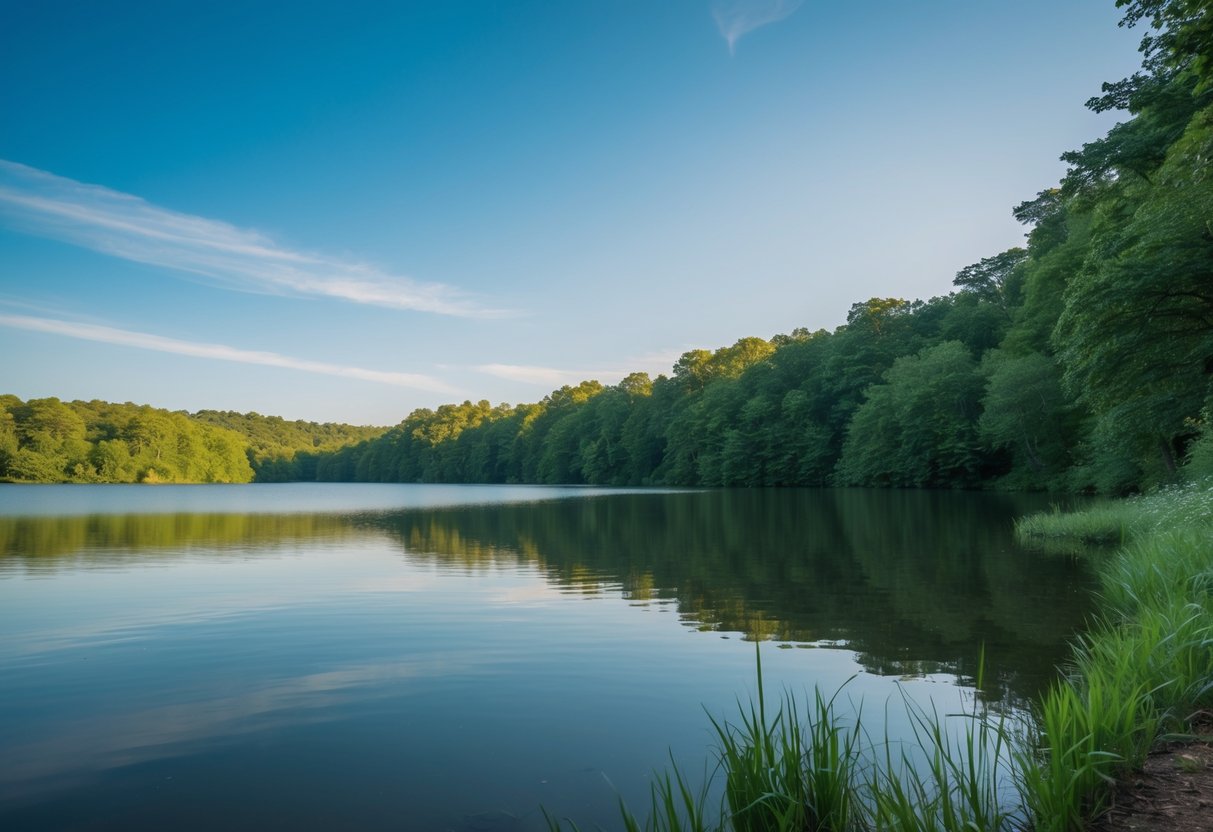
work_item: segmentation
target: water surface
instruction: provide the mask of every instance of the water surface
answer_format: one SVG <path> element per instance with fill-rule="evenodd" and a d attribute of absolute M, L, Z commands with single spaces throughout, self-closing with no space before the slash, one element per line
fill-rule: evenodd
<path fill-rule="evenodd" d="M 754 640 L 762 641 L 769 687 L 834 689 L 846 682 L 849 699 L 865 700 L 865 721 L 883 720 L 883 704 L 901 692 L 949 711 L 971 704 L 979 655 L 986 653 L 983 699 L 1014 707 L 1046 683 L 1088 610 L 1089 575 L 1069 560 L 1020 551 L 1010 534 L 1013 515 L 1040 506 L 1029 499 L 979 494 L 821 490 L 672 492 L 546 487 L 365 485 L 156 486 L 6 486 L 0 489 L 0 776 L 0 829 L 327 829 L 533 830 L 543 828 L 539 805 L 589 827 L 615 828 L 616 794 L 639 806 L 646 800 L 650 772 L 674 757 L 697 773 L 709 757 L 708 713 L 725 715 L 754 688 Z M 906 730 L 892 715 L 890 733 Z"/>

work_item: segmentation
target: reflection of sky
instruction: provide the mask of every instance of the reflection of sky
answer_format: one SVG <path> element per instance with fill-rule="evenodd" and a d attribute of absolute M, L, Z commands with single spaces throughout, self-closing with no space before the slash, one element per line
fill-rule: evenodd
<path fill-rule="evenodd" d="M 650 770 L 665 767 L 669 750 L 698 773 L 711 742 L 704 712 L 727 715 L 754 690 L 754 647 L 733 634 L 695 631 L 668 599 L 641 603 L 625 597 L 613 580 L 561 587 L 540 564 L 518 564 L 509 555 L 467 568 L 401 550 L 400 540 L 373 526 L 350 524 L 340 534 L 200 546 L 183 541 L 174 557 L 131 558 L 90 569 L 88 553 L 58 559 L 50 569 L 0 571 L 0 786 L 0 827 L 8 816 L 65 826 L 72 819 L 37 813 L 96 800 L 147 800 L 148 786 L 172 782 L 177 799 L 195 802 L 246 788 L 234 772 L 255 765 L 265 805 L 321 796 L 364 827 L 391 825 L 361 812 L 379 811 L 423 819 L 428 828 L 458 828 L 451 816 L 497 809 L 525 815 L 541 804 L 592 823 L 610 823 L 615 816 L 615 788 L 636 806 L 645 803 Z M 777 649 L 772 645 L 762 653 L 768 691 L 845 688 L 843 699 L 863 702 L 867 729 L 902 737 L 909 732 L 894 680 L 864 673 L 847 649 Z M 966 695 L 949 676 L 901 682 L 900 689 L 949 713 L 963 707 Z M 196 823 L 213 828 L 221 819 L 202 813 Z"/>
<path fill-rule="evenodd" d="M 220 550 L 196 553 L 158 568 L 93 571 L 62 570 L 51 578 L 0 581 L 0 603 L 6 636 L 0 646 L 3 699 L 26 718 L 0 717 L 0 736 L 10 751 L 0 763 L 0 797 L 11 798 L 40 781 L 44 787 L 65 779 L 180 754 L 198 743 L 235 742 L 243 735 L 316 720 L 337 720 L 368 698 L 398 694 L 421 676 L 472 678 L 491 672 L 503 653 L 485 651 L 476 630 L 489 622 L 466 624 L 460 602 L 475 608 L 471 617 L 500 622 L 514 620 L 513 609 L 561 598 L 539 574 L 493 570 L 473 582 L 450 575 L 444 582 L 436 568 L 407 566 L 378 533 L 368 533 L 356 545 L 324 546 L 282 557 L 231 560 Z M 38 702 L 39 690 L 57 685 L 50 702 Z M 426 632 L 446 624 L 461 632 Z"/>
<path fill-rule="evenodd" d="M 225 695 L 218 691 L 191 691 L 193 699 L 114 713 L 91 713 L 54 719 L 37 737 L 10 745 L 0 763 L 0 800 L 21 796 L 84 773 L 93 773 L 182 753 L 190 744 L 201 742 L 232 741 L 247 733 L 272 731 L 285 725 L 320 718 L 337 719 L 335 712 L 371 695 L 371 689 L 403 684 L 412 678 L 467 672 L 472 668 L 439 659 L 430 661 L 348 667 L 280 680 L 259 680 L 235 695 Z M 318 716 L 319 711 L 329 712 L 327 717 Z"/>
<path fill-rule="evenodd" d="M 185 504 L 194 513 L 271 513 L 278 514 L 368 512 L 466 505 L 527 502 L 615 493 L 660 493 L 679 489 L 635 489 L 574 486 L 401 484 L 321 483 L 259 483 L 251 485 L 161 485 L 151 488 L 141 485 L 108 485 L 103 488 L 83 488 L 78 485 L 6 485 L 0 495 L 0 516 L 70 516 L 117 512 L 146 514 L 179 512 Z"/>

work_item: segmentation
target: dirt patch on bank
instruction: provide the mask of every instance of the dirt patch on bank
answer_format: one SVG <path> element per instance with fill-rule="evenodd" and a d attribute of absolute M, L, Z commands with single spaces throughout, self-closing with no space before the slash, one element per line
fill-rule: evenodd
<path fill-rule="evenodd" d="M 1141 772 L 1137 773 L 1116 790 L 1112 809 L 1091 827 L 1098 832 L 1207 832 L 1213 828 L 1213 718 L 1207 717 L 1193 727 L 1193 733 L 1202 738 L 1193 742 L 1173 742 L 1162 745 L 1149 756 Z"/>

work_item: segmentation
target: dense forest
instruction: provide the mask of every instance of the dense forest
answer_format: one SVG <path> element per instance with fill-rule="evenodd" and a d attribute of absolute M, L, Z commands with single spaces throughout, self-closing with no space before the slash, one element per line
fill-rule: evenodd
<path fill-rule="evenodd" d="M 1014 208 L 1014 216 L 1027 227 L 1026 246 L 994 254 L 958 272 L 952 294 L 923 301 L 880 297 L 853 304 L 845 324 L 834 330 L 742 339 L 730 347 L 686 352 L 668 377 L 629 376 L 613 387 L 590 381 L 556 390 L 539 402 L 515 407 L 468 402 L 415 412 L 385 435 L 320 458 L 315 475 L 326 480 L 583 483 L 729 486 L 840 485 L 1126 491 L 1172 478 L 1188 457 L 1208 468 L 1207 424 L 1213 357 L 1213 25 L 1203 3 L 1180 0 L 1125 1 L 1124 25 L 1147 24 L 1141 72 L 1105 86 L 1086 106 L 1095 111 L 1126 111 L 1129 117 L 1100 138 L 1062 156 L 1069 168 L 1062 181 Z"/>
<path fill-rule="evenodd" d="M 242 414 L 228 411 L 203 410 L 189 415 L 194 420 L 234 431 L 242 436 L 248 444 L 246 451 L 257 482 L 274 482 L 315 479 L 315 463 L 318 456 L 358 442 L 372 439 L 383 434 L 386 429 L 381 427 L 356 426 L 338 423 L 319 423 L 299 420 L 288 421 L 276 416 L 265 416 L 255 413 Z"/>
<path fill-rule="evenodd" d="M 609 387 L 592 380 L 558 389 L 535 404 L 465 403 L 415 411 L 389 431 L 310 425 L 216 413 L 164 417 L 183 436 L 216 448 L 212 467 L 175 453 L 171 479 L 266 480 L 508 482 L 736 486 L 840 485 L 1128 491 L 1171 479 L 1185 462 L 1213 473 L 1213 434 L 1207 433 L 1213 358 L 1213 18 L 1199 0 L 1120 0 L 1126 26 L 1145 24 L 1142 71 L 1105 86 L 1086 106 L 1095 111 L 1125 111 L 1128 118 L 1091 143 L 1062 155 L 1069 168 L 1061 182 L 1013 209 L 1027 229 L 1026 245 L 991 255 L 957 273 L 952 294 L 927 300 L 875 298 L 856 303 L 837 329 L 741 339 L 730 347 L 686 352 L 666 377 L 636 373 Z M 5 402 L 0 410 L 0 477 L 24 479 L 162 476 L 163 457 L 126 428 L 94 425 L 44 430 L 30 404 Z M 247 469 L 222 445 L 236 440 L 222 428 L 236 429 L 246 444 Z M 127 454 L 115 463 L 104 457 L 119 441 Z M 75 411 L 111 407 L 74 404 Z"/>
<path fill-rule="evenodd" d="M 278 417 L 210 411 L 189 414 L 130 404 L 113 404 L 97 401 L 64 403 L 55 398 L 35 399 L 24 402 L 11 394 L 0 396 L 0 480 L 27 482 L 112 482 L 119 483 L 275 481 L 283 478 L 278 472 L 286 466 L 293 472 L 308 470 L 295 456 L 328 451 L 381 434 L 384 429 L 284 420 Z"/>

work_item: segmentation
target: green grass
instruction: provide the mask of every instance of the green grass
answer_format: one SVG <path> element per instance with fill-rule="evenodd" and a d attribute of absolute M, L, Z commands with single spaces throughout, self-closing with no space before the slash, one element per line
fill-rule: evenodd
<path fill-rule="evenodd" d="M 1110 667 L 1097 661 L 1090 668 L 1092 674 L 1058 681 L 1043 698 L 1038 710 L 1034 744 L 1019 750 L 1023 798 L 1038 831 L 1083 829 L 1085 821 L 1103 811 L 1118 776 L 1140 766 L 1157 736 L 1158 717 L 1143 684 L 1123 675 L 1124 665 Z"/>
<path fill-rule="evenodd" d="M 1071 514 L 1052 513 L 1025 518 L 1016 525 L 1020 537 L 1087 540 L 1114 533 L 1124 544 L 1115 557 L 1099 566 L 1101 618 L 1076 642 L 1071 670 L 1049 691 L 1038 708 L 1036 742 L 1021 768 L 1025 778 L 1023 793 L 1040 830 L 1076 830 L 1105 807 L 1117 779 L 1138 768 L 1163 730 L 1184 731 L 1193 711 L 1213 705 L 1213 483 L 1207 479 L 1117 503 L 1104 504 Z"/>
<path fill-rule="evenodd" d="M 1025 543 L 1040 545 L 1058 544 L 1069 545 L 1071 551 L 1080 552 L 1084 546 L 1103 544 L 1124 544 L 1172 529 L 1208 529 L 1213 527 L 1213 477 L 1158 490 L 1148 494 L 1117 501 L 1107 500 L 1075 512 L 1063 512 L 1056 506 L 1053 511 L 1030 515 L 1016 521 L 1016 532 Z"/>
<path fill-rule="evenodd" d="M 960 720 L 960 731 L 948 730 L 949 719 L 905 698 L 904 703 L 911 720 L 913 741 L 897 744 L 897 751 L 886 741 L 882 765 L 873 766 L 864 789 L 866 802 L 872 807 L 863 828 L 965 832 L 1014 828 L 1019 812 L 999 791 L 1003 783 L 1014 779 L 1016 759 L 1010 752 L 1015 736 L 1004 719 L 981 711 L 950 718 L 953 724 Z"/>
<path fill-rule="evenodd" d="M 834 705 L 841 689 L 828 699 L 815 690 L 813 705 L 805 724 L 796 697 L 787 692 L 774 716 L 767 718 L 760 653 L 756 652 L 758 675 L 758 701 L 739 707 L 740 718 L 735 724 L 710 717 L 717 736 L 719 761 L 725 774 L 725 792 L 730 828 L 739 832 L 803 829 L 843 832 L 854 828 L 859 809 L 856 799 L 860 722 L 858 714 L 851 728 L 844 727 Z"/>

